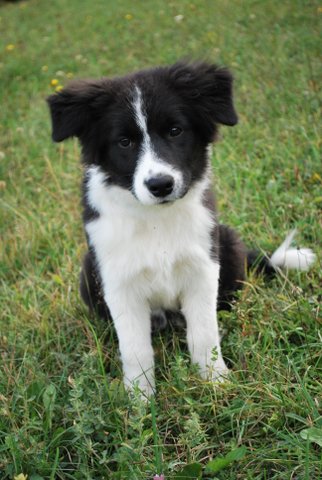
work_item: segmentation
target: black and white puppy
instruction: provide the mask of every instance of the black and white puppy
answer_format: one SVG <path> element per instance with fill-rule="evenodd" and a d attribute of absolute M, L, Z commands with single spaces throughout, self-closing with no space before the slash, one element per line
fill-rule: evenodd
<path fill-rule="evenodd" d="M 216 312 L 218 306 L 224 307 L 244 279 L 247 259 L 251 264 L 256 255 L 248 251 L 233 230 L 217 223 L 211 188 L 210 144 L 214 141 L 219 124 L 233 126 L 238 122 L 232 99 L 232 77 L 228 70 L 211 64 L 182 62 L 171 66 L 143 70 L 125 77 L 92 81 L 76 81 L 48 99 L 52 118 L 53 140 L 59 142 L 75 135 L 80 140 L 84 167 L 83 199 L 84 221 L 89 250 L 85 258 L 81 279 L 81 294 L 87 305 L 106 317 L 111 316 L 117 332 L 123 367 L 125 385 L 131 388 L 136 381 L 144 393 L 151 394 L 155 388 L 153 351 L 151 341 L 151 317 L 164 319 L 160 311 L 180 311 L 186 320 L 188 345 L 192 361 L 199 365 L 201 375 L 216 380 L 228 373 L 221 352 Z M 306 269 L 314 260 L 314 254 L 308 249 L 289 249 L 290 236 L 271 258 L 260 263 L 267 271 L 282 266 Z"/>

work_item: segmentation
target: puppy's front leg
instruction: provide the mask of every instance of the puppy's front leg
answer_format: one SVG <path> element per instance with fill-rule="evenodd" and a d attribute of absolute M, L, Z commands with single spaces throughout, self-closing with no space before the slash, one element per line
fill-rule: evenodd
<path fill-rule="evenodd" d="M 132 389 L 135 383 L 147 395 L 153 394 L 154 384 L 154 360 L 151 339 L 151 332 L 150 309 L 148 304 L 141 298 L 137 298 L 134 292 L 124 288 L 113 292 L 111 291 L 107 292 L 105 296 L 105 300 L 110 310 L 117 333 L 123 368 L 124 382 L 125 386 Z"/>
<path fill-rule="evenodd" d="M 210 378 L 216 381 L 229 372 L 222 357 L 220 345 L 220 340 L 217 319 L 217 300 L 219 276 L 219 265 L 209 261 L 198 269 L 190 279 L 189 285 L 187 285 L 182 299 L 182 310 L 187 322 L 187 340 L 192 362 L 198 364 L 203 378 Z"/>

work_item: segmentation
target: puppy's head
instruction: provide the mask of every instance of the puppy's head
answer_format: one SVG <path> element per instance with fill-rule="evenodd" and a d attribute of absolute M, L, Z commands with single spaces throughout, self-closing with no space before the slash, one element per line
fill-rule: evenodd
<path fill-rule="evenodd" d="M 181 62 L 169 67 L 163 67 L 140 71 L 129 76 L 111 79 L 104 78 L 97 81 L 81 81 L 73 82 L 59 93 L 52 95 L 48 98 L 51 113 L 54 141 L 59 142 L 74 136 L 78 137 L 82 146 L 84 163 L 89 166 L 98 166 L 105 174 L 107 183 L 130 190 L 139 202 L 148 205 L 155 205 L 174 201 L 184 196 L 193 184 L 202 178 L 207 168 L 207 146 L 214 140 L 218 124 L 234 125 L 238 122 L 232 100 L 232 77 L 228 70 L 205 63 L 196 63 L 190 64 Z"/>

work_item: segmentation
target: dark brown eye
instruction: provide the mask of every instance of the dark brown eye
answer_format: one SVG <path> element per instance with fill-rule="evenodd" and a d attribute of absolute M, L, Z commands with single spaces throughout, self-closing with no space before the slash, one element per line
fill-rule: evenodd
<path fill-rule="evenodd" d="M 128 138 L 124 137 L 119 140 L 118 145 L 122 148 L 129 148 L 132 144 L 131 140 Z"/>
<path fill-rule="evenodd" d="M 170 129 L 169 134 L 172 137 L 176 137 L 180 135 L 183 131 L 183 129 L 181 127 L 175 126 Z"/>

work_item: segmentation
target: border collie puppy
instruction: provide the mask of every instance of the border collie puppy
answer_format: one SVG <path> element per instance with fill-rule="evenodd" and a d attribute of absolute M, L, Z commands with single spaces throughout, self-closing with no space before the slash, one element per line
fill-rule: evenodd
<path fill-rule="evenodd" d="M 192 362 L 198 364 L 202 377 L 218 380 L 228 372 L 221 353 L 216 310 L 227 305 L 233 292 L 240 288 L 245 277 L 245 266 L 253 263 L 258 254 L 249 252 L 233 230 L 217 223 L 214 201 L 211 190 L 211 170 L 209 152 L 220 124 L 232 126 L 238 122 L 232 99 L 232 77 L 228 70 L 211 64 L 179 62 L 172 66 L 149 69 L 119 78 L 105 78 L 95 81 L 75 81 L 58 93 L 49 97 L 54 141 L 59 142 L 75 135 L 80 140 L 84 170 L 83 195 L 83 217 L 88 244 L 81 277 L 81 295 L 86 304 L 102 316 L 112 318 L 118 335 L 125 385 L 130 388 L 136 383 L 146 395 L 153 393 L 155 387 L 153 351 L 151 341 L 151 318 L 162 327 L 169 312 L 180 312 L 186 320 L 187 340 Z M 309 268 L 315 256 L 309 249 L 289 249 L 292 233 L 270 259 L 262 259 L 260 266 L 268 273 L 279 267 Z"/>

